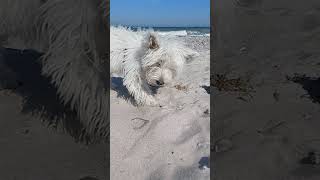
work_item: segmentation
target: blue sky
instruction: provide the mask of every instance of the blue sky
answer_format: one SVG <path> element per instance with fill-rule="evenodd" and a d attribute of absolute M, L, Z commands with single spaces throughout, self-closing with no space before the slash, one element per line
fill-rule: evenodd
<path fill-rule="evenodd" d="M 110 0 L 110 14 L 111 24 L 133 25 L 142 26 L 204 26 L 208 27 L 210 23 L 210 0 Z"/>

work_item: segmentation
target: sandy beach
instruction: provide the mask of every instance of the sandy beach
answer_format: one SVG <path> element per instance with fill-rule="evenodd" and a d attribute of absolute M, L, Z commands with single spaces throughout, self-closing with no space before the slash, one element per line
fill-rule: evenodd
<path fill-rule="evenodd" d="M 186 41 L 189 47 L 199 52 L 200 56 L 187 64 L 184 70 L 182 78 L 177 80 L 172 87 L 165 87 L 158 89 L 156 96 L 162 107 L 151 107 L 145 106 L 137 107 L 132 104 L 126 90 L 123 86 L 120 78 L 112 77 L 113 86 L 110 95 L 111 104 L 110 171 L 110 179 L 138 179 L 182 179 L 209 179 L 210 175 L 209 159 L 210 155 L 210 127 L 209 74 L 209 37 L 174 37 L 181 41 Z M 36 62 L 39 54 L 33 51 L 27 50 L 23 51 L 7 49 L 1 59 L 2 75 L 3 80 L 9 80 L 5 87 L 0 87 L 0 117 L 1 121 L 0 142 L 2 149 L 0 155 L 1 160 L 0 164 L 1 174 L 0 179 L 21 179 L 25 180 L 44 179 L 48 180 L 52 179 L 67 180 L 73 179 L 82 180 L 96 180 L 109 179 L 109 175 L 106 170 L 109 159 L 107 145 L 103 143 L 85 145 L 83 141 L 77 142 L 77 124 L 70 123 L 68 127 L 57 125 L 54 117 L 58 117 L 69 111 L 58 103 L 56 91 L 46 78 L 41 76 L 40 69 Z M 46 116 L 40 118 L 37 114 L 45 109 L 47 112 Z M 69 119 L 74 117 L 71 112 Z"/>
<path fill-rule="evenodd" d="M 156 97 L 160 102 L 161 107 L 136 107 L 131 104 L 119 78 L 112 78 L 115 85 L 110 95 L 111 103 L 111 127 L 110 147 L 111 179 L 130 179 L 135 180 L 148 179 L 152 180 L 159 179 L 185 180 L 190 179 L 209 179 L 210 175 L 210 167 L 209 163 L 210 149 L 210 95 L 207 91 L 210 83 L 209 77 L 210 67 L 209 37 L 188 37 L 176 37 L 180 41 L 186 41 L 189 46 L 199 52 L 200 56 L 188 63 L 184 70 L 182 78 L 176 81 L 172 87 L 165 87 L 158 89 Z"/>
<path fill-rule="evenodd" d="M 315 180 L 320 178 L 320 172 L 318 160 L 319 144 L 319 115 L 320 110 L 319 101 L 319 25 L 320 20 L 319 1 L 309 1 L 305 4 L 301 1 L 276 0 L 266 1 L 253 1 L 241 0 L 236 2 L 228 1 L 216 1 L 217 29 L 218 36 L 216 40 L 218 45 L 217 56 L 213 64 L 215 70 L 213 76 L 214 113 L 215 117 L 212 121 L 214 125 L 212 130 L 213 136 L 213 165 L 215 173 L 215 179 L 220 180 L 246 179 L 261 180 L 267 179 L 278 180 L 307 180 Z"/>
<path fill-rule="evenodd" d="M 46 78 L 41 75 L 39 66 L 37 62 L 39 54 L 34 51 L 28 50 L 23 51 L 10 49 L 1 49 L 0 58 L 0 76 L 1 80 L 0 95 L 0 160 L 0 179 L 31 180 L 45 179 L 46 180 L 68 180 L 72 179 L 79 180 L 97 180 L 108 179 L 109 175 L 107 171 L 108 153 L 107 145 L 103 143 L 86 145 L 84 141 L 77 141 L 77 131 L 79 131 L 79 123 L 73 123 L 79 121 L 74 121 L 70 118 L 67 126 L 63 126 L 59 119 L 64 113 L 68 111 L 58 100 L 56 91 Z M 37 116 L 41 112 L 46 112 L 44 117 Z"/>

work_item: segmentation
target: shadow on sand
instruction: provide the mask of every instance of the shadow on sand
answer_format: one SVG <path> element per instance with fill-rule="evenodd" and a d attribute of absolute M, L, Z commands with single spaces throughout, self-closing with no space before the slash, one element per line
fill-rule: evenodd
<path fill-rule="evenodd" d="M 297 74 L 292 77 L 290 77 L 286 78 L 290 80 L 293 82 L 300 84 L 304 90 L 306 90 L 310 99 L 315 103 L 320 103 L 320 77 L 316 78 L 310 77 L 305 76 L 307 75 L 299 75 Z"/>
<path fill-rule="evenodd" d="M 50 79 L 41 75 L 41 64 L 39 58 L 41 57 L 41 53 L 31 50 L 2 49 L 1 48 L 0 65 L 0 69 L 6 69 L 6 73 L 0 73 L 0 84 L 4 84 L 5 89 L 9 89 L 23 98 L 22 107 L 22 113 L 31 114 L 35 116 L 40 116 L 44 123 L 51 127 L 58 128 L 56 127 L 61 127 L 77 141 L 88 143 L 91 141 L 88 135 L 84 132 L 83 127 L 79 120 L 75 111 L 71 110 L 70 106 L 63 104 L 57 93 L 57 88 L 50 83 Z M 7 86 L 8 83 L 11 86 Z"/>
<path fill-rule="evenodd" d="M 131 96 L 127 89 L 123 84 L 123 78 L 119 77 L 112 77 L 111 80 L 111 89 L 117 92 L 117 96 L 118 98 L 122 98 L 131 103 L 132 105 L 137 106 L 137 104 L 134 99 L 133 96 Z M 157 94 L 159 87 L 153 87 L 149 86 L 150 89 L 152 94 Z"/>

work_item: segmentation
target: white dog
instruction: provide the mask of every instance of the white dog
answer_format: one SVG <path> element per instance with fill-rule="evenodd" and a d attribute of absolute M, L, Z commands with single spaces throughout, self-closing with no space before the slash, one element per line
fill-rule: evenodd
<path fill-rule="evenodd" d="M 158 36 L 154 31 L 140 31 L 136 32 L 124 27 L 110 27 L 110 72 L 123 76 L 123 84 L 134 98 L 137 104 L 142 105 L 144 104 L 149 105 L 156 105 L 157 102 L 151 92 L 150 87 L 151 86 L 159 87 L 170 83 L 173 79 L 177 78 L 180 74 L 186 61 L 186 59 L 198 56 L 198 53 L 188 48 L 181 42 L 169 38 Z"/>
<path fill-rule="evenodd" d="M 49 78 L 51 82 L 56 88 L 60 103 L 64 105 L 65 109 L 70 109 L 75 112 L 78 118 L 85 128 L 82 132 L 89 135 L 95 139 L 103 138 L 109 135 L 109 84 L 106 79 L 109 70 L 108 63 L 109 40 L 108 23 L 109 5 L 108 0 L 32 0 L 25 1 L 16 0 L 0 0 L 0 48 L 5 47 L 20 49 L 33 49 L 44 54 L 37 61 L 41 66 L 42 75 Z"/>

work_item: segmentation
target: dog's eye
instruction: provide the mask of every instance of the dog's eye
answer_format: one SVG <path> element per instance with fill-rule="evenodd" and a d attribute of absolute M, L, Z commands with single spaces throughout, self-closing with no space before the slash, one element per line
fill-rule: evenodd
<path fill-rule="evenodd" d="M 160 67 L 161 65 L 159 62 L 155 64 L 156 67 Z"/>

